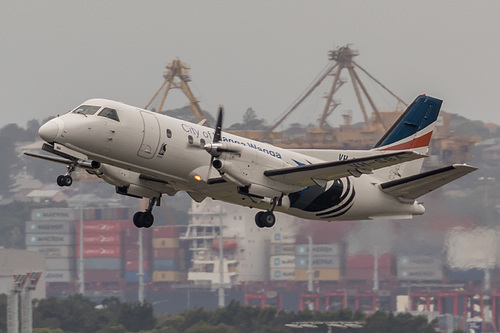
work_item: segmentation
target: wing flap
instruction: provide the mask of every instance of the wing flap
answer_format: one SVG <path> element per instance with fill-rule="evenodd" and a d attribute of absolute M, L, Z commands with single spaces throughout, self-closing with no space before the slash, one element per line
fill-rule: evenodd
<path fill-rule="evenodd" d="M 406 199 L 415 199 L 467 174 L 476 170 L 477 168 L 471 166 L 454 164 L 450 166 L 399 179 L 380 184 L 381 191 L 393 196 Z"/>
<path fill-rule="evenodd" d="M 264 173 L 265 176 L 277 181 L 289 184 L 301 186 L 308 186 L 316 184 L 320 181 L 327 181 L 349 176 L 361 176 L 361 174 L 368 174 L 375 170 L 397 164 L 406 162 L 425 157 L 424 155 L 409 151 L 403 151 L 405 152 L 388 153 L 347 160 L 321 163 L 286 168 L 267 170 Z"/>

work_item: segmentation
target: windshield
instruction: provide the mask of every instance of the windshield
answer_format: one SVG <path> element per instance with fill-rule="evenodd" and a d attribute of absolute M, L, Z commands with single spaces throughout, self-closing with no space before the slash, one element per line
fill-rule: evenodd
<path fill-rule="evenodd" d="M 119 121 L 119 119 L 116 110 L 108 108 L 104 108 L 98 115 L 99 116 L 106 117 L 113 120 L 118 121 Z"/>
<path fill-rule="evenodd" d="M 88 115 L 93 115 L 101 108 L 100 106 L 96 106 L 82 105 L 75 109 L 72 113 L 76 113 Z"/>

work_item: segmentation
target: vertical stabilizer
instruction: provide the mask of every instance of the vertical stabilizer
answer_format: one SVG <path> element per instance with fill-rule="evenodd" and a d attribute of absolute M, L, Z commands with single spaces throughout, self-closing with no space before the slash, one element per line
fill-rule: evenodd
<path fill-rule="evenodd" d="M 413 102 L 380 140 L 373 149 L 378 151 L 401 150 L 411 150 L 423 154 L 427 154 L 430 140 L 437 121 L 440 110 L 442 104 L 442 100 L 424 95 L 419 95 Z M 397 168 L 396 174 L 401 177 L 408 176 L 419 173 L 422 166 L 423 160 L 422 159 L 409 162 Z"/>

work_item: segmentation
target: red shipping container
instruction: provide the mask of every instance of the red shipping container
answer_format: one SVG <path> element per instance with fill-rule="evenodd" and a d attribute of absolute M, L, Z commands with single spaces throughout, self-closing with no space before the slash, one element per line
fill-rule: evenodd
<path fill-rule="evenodd" d="M 109 282 L 118 282 L 122 279 L 121 274 L 121 270 L 85 270 L 84 273 L 84 280 L 86 283 Z"/>
<path fill-rule="evenodd" d="M 110 257 L 115 258 L 120 258 L 122 255 L 121 246 L 110 246 L 102 245 L 104 246 L 96 245 L 84 245 L 83 253 L 83 257 L 86 258 Z M 80 257 L 80 246 L 77 246 L 77 257 Z"/>
<path fill-rule="evenodd" d="M 138 260 L 139 256 L 139 252 L 138 248 L 129 249 L 125 249 L 124 247 L 124 256 L 123 256 L 125 260 Z M 151 253 L 151 252 L 149 249 L 148 251 L 146 247 L 144 248 L 143 249 L 143 254 L 144 258 L 149 258 Z"/>
<path fill-rule="evenodd" d="M 133 225 L 132 221 L 126 221 L 126 223 L 124 223 L 123 233 L 124 237 L 129 238 L 129 237 L 138 240 L 139 230 L 141 230 Z M 142 234 L 145 239 L 151 239 L 153 233 L 152 229 L 154 228 L 148 228 L 146 229 L 141 229 L 142 230 Z"/>
<path fill-rule="evenodd" d="M 372 281 L 374 277 L 374 268 L 354 268 L 346 268 L 344 278 L 348 280 L 359 280 Z M 378 280 L 389 280 L 392 276 L 390 267 L 378 267 Z"/>
<path fill-rule="evenodd" d="M 159 227 L 155 227 L 151 228 L 153 229 L 152 235 L 153 233 L 153 238 L 179 238 L 180 234 L 180 228 L 176 226 L 157 226 Z"/>
<path fill-rule="evenodd" d="M 353 256 L 348 256 L 346 259 L 346 268 L 367 268 L 374 269 L 374 255 L 355 255 Z M 394 258 L 391 254 L 386 253 L 379 256 L 378 260 L 378 264 L 379 268 L 382 267 L 392 267 Z"/>
<path fill-rule="evenodd" d="M 118 232 L 118 234 L 112 234 L 108 233 L 104 234 L 96 233 L 85 233 L 84 231 L 83 238 L 83 244 L 86 245 L 121 245 L 121 236 Z M 77 243 L 79 246 L 80 242 L 80 235 L 78 234 L 76 238 Z"/>
<path fill-rule="evenodd" d="M 128 271 L 138 271 L 139 269 L 139 260 L 129 260 L 131 261 L 126 261 L 125 266 L 125 270 Z M 150 263 L 148 260 L 144 260 L 143 263 L 143 270 L 147 271 L 150 270 Z"/>
<path fill-rule="evenodd" d="M 166 259 L 171 260 L 180 259 L 180 254 L 181 252 L 179 248 L 158 248 L 153 250 L 153 259 L 155 260 L 159 260 Z"/>
<path fill-rule="evenodd" d="M 84 234 L 88 232 L 91 233 L 120 233 L 125 225 L 130 223 L 130 221 L 122 220 L 98 220 L 96 221 L 83 221 L 83 228 Z M 81 231 L 80 230 L 80 226 L 78 221 L 77 224 L 77 232 Z"/>

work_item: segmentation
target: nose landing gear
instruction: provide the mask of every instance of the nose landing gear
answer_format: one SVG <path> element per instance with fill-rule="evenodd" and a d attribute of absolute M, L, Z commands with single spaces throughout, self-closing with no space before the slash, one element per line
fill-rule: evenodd
<path fill-rule="evenodd" d="M 148 207 L 145 212 L 140 211 L 135 213 L 133 217 L 133 221 L 134 225 L 138 228 L 149 228 L 153 225 L 154 221 L 154 217 L 152 213 L 153 206 L 156 204 L 158 207 L 160 204 L 160 197 L 156 198 L 150 198 L 149 201 Z"/>

